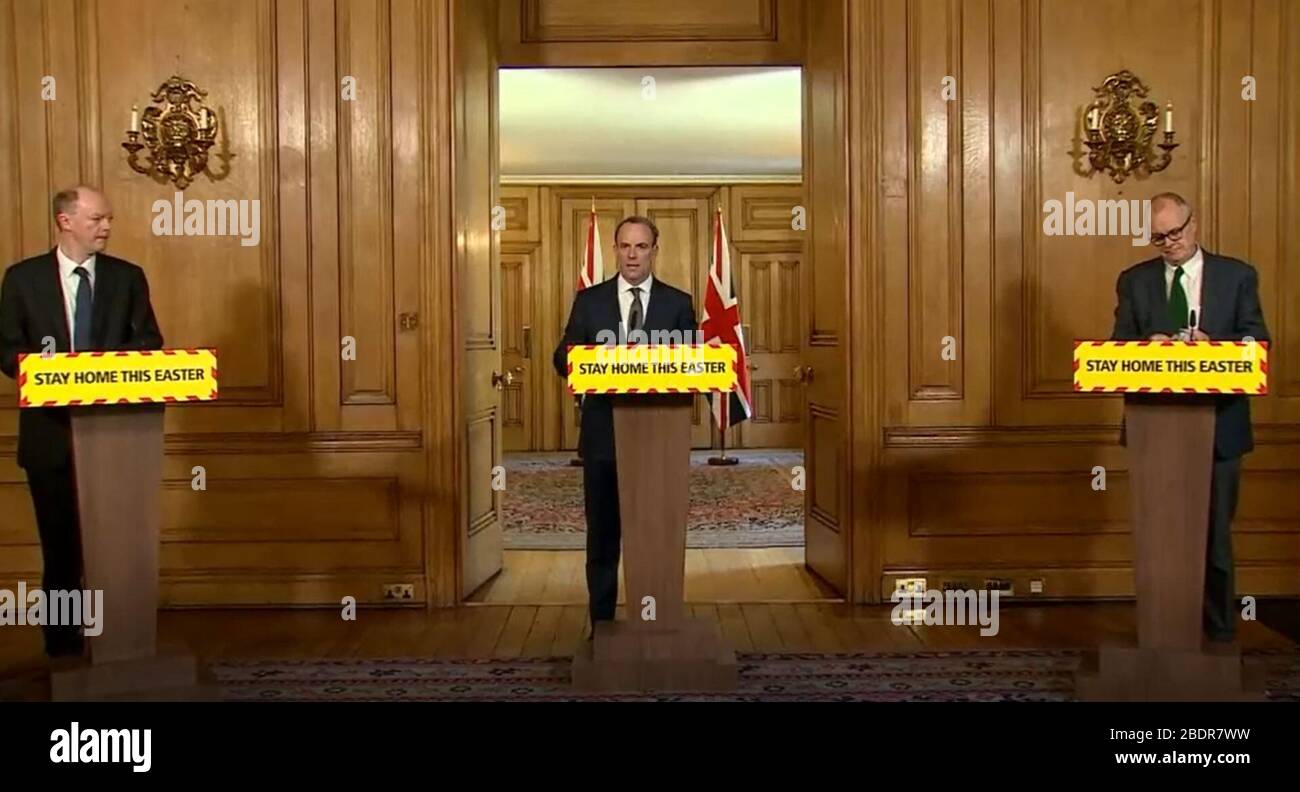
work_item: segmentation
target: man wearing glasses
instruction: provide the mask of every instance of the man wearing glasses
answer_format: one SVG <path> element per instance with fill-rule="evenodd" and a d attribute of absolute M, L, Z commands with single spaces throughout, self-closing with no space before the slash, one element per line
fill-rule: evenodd
<path fill-rule="evenodd" d="M 1176 193 L 1160 193 L 1151 199 L 1151 241 L 1160 255 L 1123 271 L 1118 280 L 1113 340 L 1241 340 L 1269 341 L 1269 335 L 1260 305 L 1257 273 L 1250 264 L 1204 251 L 1197 243 L 1197 225 L 1191 206 Z M 1216 417 L 1205 584 L 1204 627 L 1211 641 L 1231 641 L 1235 638 L 1236 617 L 1230 528 L 1237 502 L 1242 456 L 1253 449 L 1249 400 L 1245 395 L 1216 396 Z"/>

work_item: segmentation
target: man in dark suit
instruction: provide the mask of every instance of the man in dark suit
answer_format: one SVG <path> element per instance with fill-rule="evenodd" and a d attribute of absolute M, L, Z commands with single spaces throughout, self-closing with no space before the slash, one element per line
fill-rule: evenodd
<path fill-rule="evenodd" d="M 103 253 L 110 235 L 113 212 L 104 194 L 85 186 L 59 192 L 52 201 L 58 246 L 48 252 L 14 264 L 6 270 L 0 289 L 0 371 L 14 379 L 18 373 L 18 354 L 74 351 L 160 349 L 164 343 L 151 306 L 146 278 L 140 267 Z M 65 408 L 27 408 L 20 411 L 17 463 L 26 470 L 40 538 L 44 565 L 42 587 L 47 591 L 82 589 L 78 512 L 71 446 L 69 410 Z M 45 626 L 45 652 L 52 658 L 81 655 L 84 647 L 78 626 Z"/>
<path fill-rule="evenodd" d="M 691 295 L 654 278 L 652 272 L 658 249 L 658 229 L 649 219 L 639 216 L 625 217 L 614 230 L 619 275 L 577 293 L 564 334 L 552 357 L 555 369 L 563 377 L 567 377 L 568 346 L 579 345 L 657 341 L 650 333 L 675 331 L 681 334 L 675 343 L 692 343 L 697 326 Z M 579 447 L 583 461 L 587 548 L 586 573 L 593 633 L 596 622 L 614 620 L 617 603 L 621 535 L 612 400 L 606 395 L 585 396 L 582 403 Z"/>
<path fill-rule="evenodd" d="M 1197 243 L 1197 223 L 1190 205 L 1175 193 L 1161 193 L 1151 200 L 1151 240 L 1161 255 L 1125 270 L 1118 279 L 1113 340 L 1164 340 L 1180 336 L 1192 340 L 1269 341 L 1269 335 L 1260 304 L 1256 270 L 1245 262 L 1204 251 Z M 1204 628 L 1212 641 L 1231 641 L 1235 636 L 1236 616 L 1231 527 L 1237 504 L 1242 456 L 1253 449 L 1249 399 L 1245 396 L 1216 396 L 1216 416 L 1204 604 Z"/>

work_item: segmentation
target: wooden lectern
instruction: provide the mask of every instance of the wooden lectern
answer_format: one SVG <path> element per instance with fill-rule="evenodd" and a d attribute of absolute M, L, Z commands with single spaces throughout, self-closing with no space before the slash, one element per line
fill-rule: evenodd
<path fill-rule="evenodd" d="M 1097 670 L 1081 672 L 1075 681 L 1078 697 L 1085 700 L 1241 700 L 1262 698 L 1262 693 L 1249 693 L 1243 683 L 1240 653 L 1234 646 L 1203 646 L 1202 629 L 1203 599 L 1215 426 L 1214 396 L 1153 394 L 1126 396 L 1125 427 L 1130 464 L 1130 490 L 1137 606 L 1138 648 L 1101 648 Z"/>
<path fill-rule="evenodd" d="M 734 653 L 724 643 L 718 625 L 687 618 L 684 601 L 684 576 L 690 464 L 691 395 L 629 395 L 613 396 L 614 428 L 624 566 L 626 620 L 598 624 L 593 640 L 580 644 L 573 665 L 573 683 L 577 689 L 606 691 L 693 690 L 727 691 L 736 688 L 737 671 Z"/>
<path fill-rule="evenodd" d="M 85 589 L 103 591 L 102 633 L 86 637 L 90 664 L 51 674 L 51 695 L 55 700 L 197 698 L 195 659 L 183 650 L 157 651 L 157 625 L 163 443 L 163 405 L 74 406 L 71 422 Z"/>

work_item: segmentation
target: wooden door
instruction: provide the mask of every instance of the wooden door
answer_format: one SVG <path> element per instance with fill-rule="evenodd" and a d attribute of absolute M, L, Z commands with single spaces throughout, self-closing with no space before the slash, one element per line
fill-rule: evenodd
<path fill-rule="evenodd" d="M 636 200 L 636 213 L 649 218 L 659 230 L 659 253 L 655 262 L 654 276 L 675 287 L 690 293 L 694 302 L 697 325 L 701 315 L 704 290 L 704 278 L 708 267 L 713 203 L 708 198 L 653 198 Z M 697 396 L 692 412 L 691 442 L 694 449 L 710 448 L 713 444 L 714 429 L 706 400 Z"/>
<path fill-rule="evenodd" d="M 743 252 L 749 245 L 736 244 L 732 256 L 737 277 L 750 372 L 752 417 L 740 425 L 740 445 L 745 448 L 802 448 L 803 434 L 800 418 L 803 410 L 803 391 L 794 369 L 801 364 L 800 320 L 802 257 L 799 245 L 786 243 L 786 250 L 772 250 L 773 243 L 761 243 L 762 252 Z"/>
<path fill-rule="evenodd" d="M 850 459 L 847 355 L 843 354 L 847 343 L 848 171 L 844 144 L 847 120 L 845 104 L 845 3 L 808 3 L 807 8 L 808 57 L 804 70 L 804 204 L 808 209 L 807 259 L 803 274 L 803 311 L 801 345 L 804 416 L 806 564 L 840 593 L 847 591 L 852 523 L 848 509 Z"/>
<path fill-rule="evenodd" d="M 501 399 L 504 388 L 502 366 L 500 269 L 497 263 L 498 241 L 492 226 L 493 208 L 497 205 L 498 177 L 495 36 L 495 5 L 473 0 L 457 0 L 453 44 L 454 92 L 453 153 L 455 180 L 454 221 L 456 233 L 456 263 L 459 288 L 457 308 L 461 349 L 459 417 L 464 433 L 458 438 L 461 496 L 461 597 L 467 597 L 502 568 L 502 537 L 498 483 L 502 443 Z"/>
<path fill-rule="evenodd" d="M 534 420 L 533 379 L 538 373 L 534 367 L 534 360 L 549 361 L 549 356 L 536 357 L 533 287 L 535 246 L 505 243 L 500 254 L 502 364 L 509 377 L 501 393 L 501 412 L 504 451 L 528 451 L 534 448 Z"/>

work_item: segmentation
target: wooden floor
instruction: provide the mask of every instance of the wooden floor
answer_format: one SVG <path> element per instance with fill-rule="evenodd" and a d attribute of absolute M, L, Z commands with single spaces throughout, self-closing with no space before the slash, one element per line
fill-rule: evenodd
<path fill-rule="evenodd" d="M 160 638 L 184 642 L 200 658 L 491 657 L 568 656 L 585 636 L 584 605 L 470 605 L 446 610 L 400 609 L 358 610 L 356 621 L 343 621 L 336 610 L 166 611 L 160 614 Z M 858 652 L 1019 648 L 1091 649 L 1099 645 L 1130 645 L 1136 640 L 1132 604 L 1004 604 L 1000 610 L 998 635 L 981 637 L 977 627 L 893 625 L 890 620 L 892 606 L 849 606 L 839 602 L 694 604 L 693 616 L 719 623 L 732 647 L 741 652 L 811 651 Z M 38 627 L 4 627 L 0 644 L 0 680 L 25 675 L 45 667 Z M 1244 622 L 1239 642 L 1246 649 L 1295 647 L 1295 641 L 1259 622 Z"/>
<path fill-rule="evenodd" d="M 688 602 L 758 602 L 836 600 L 837 593 L 809 571 L 804 564 L 804 548 L 717 549 L 690 549 L 686 550 L 685 595 Z M 585 552 L 581 550 L 565 551 L 511 550 L 505 552 L 503 571 L 477 591 L 469 601 L 474 603 L 547 605 L 586 603 Z"/>

